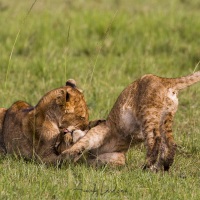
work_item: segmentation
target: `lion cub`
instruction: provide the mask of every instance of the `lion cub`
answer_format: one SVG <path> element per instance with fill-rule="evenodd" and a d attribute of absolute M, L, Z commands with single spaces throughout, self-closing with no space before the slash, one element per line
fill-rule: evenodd
<path fill-rule="evenodd" d="M 89 151 L 90 155 L 88 158 L 88 162 L 95 165 L 107 164 L 107 163 L 115 165 L 125 165 L 125 154 L 131 146 L 139 142 L 145 141 L 147 151 L 146 156 L 146 160 L 144 168 L 148 168 L 153 171 L 163 170 L 168 171 L 173 162 L 176 149 L 176 145 L 173 138 L 172 131 L 172 122 L 178 106 L 178 91 L 195 83 L 200 81 L 200 71 L 184 77 L 178 78 L 162 78 L 151 74 L 145 75 L 132 83 L 122 91 L 109 114 L 106 121 L 101 123 L 97 126 L 88 131 L 86 135 L 82 138 L 68 150 L 62 152 L 63 158 L 68 158 L 68 155 L 79 158 L 82 152 Z"/>
<path fill-rule="evenodd" d="M 50 91 L 41 98 L 37 105 L 33 107 L 25 102 L 21 101 L 16 102 L 8 109 L 5 112 L 4 108 L 0 117 L 0 143 L 3 148 L 2 149 L 8 153 L 17 155 L 27 159 L 31 159 L 33 158 L 39 161 L 49 164 L 55 164 L 61 161 L 61 156 L 55 152 L 55 147 L 58 135 L 70 126 L 73 126 L 77 129 L 85 130 L 88 125 L 88 109 L 83 95 L 77 87 L 75 81 L 71 79 L 67 81 L 66 86 Z"/>

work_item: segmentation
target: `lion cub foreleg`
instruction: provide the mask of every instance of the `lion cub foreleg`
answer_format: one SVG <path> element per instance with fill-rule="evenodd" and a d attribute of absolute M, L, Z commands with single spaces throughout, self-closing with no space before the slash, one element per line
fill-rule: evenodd
<path fill-rule="evenodd" d="M 68 159 L 68 156 L 76 157 L 77 156 L 86 151 L 87 151 L 98 148 L 99 147 L 104 143 L 105 137 L 106 139 L 109 135 L 109 129 L 106 124 L 107 123 L 102 123 L 97 126 L 89 130 L 86 135 L 82 138 L 69 149 L 62 152 L 62 155 L 63 159 Z"/>

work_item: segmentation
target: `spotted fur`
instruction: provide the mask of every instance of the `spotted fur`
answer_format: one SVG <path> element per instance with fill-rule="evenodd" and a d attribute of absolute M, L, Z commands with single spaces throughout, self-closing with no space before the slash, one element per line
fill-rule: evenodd
<path fill-rule="evenodd" d="M 62 155 L 65 159 L 69 156 L 75 157 L 79 157 L 82 152 L 89 151 L 90 155 L 88 158 L 88 162 L 97 165 L 102 164 L 125 165 L 125 154 L 132 145 L 144 141 L 147 149 L 146 158 L 144 169 L 148 168 L 153 171 L 164 170 L 169 170 L 169 169 L 173 162 L 176 149 L 176 144 L 173 137 L 172 128 L 173 119 L 178 107 L 178 97 L 177 97 L 179 90 L 183 89 L 199 81 L 200 81 L 200 71 L 184 77 L 178 78 L 162 78 L 151 74 L 145 75 L 132 83 L 122 91 L 109 114 L 106 121 L 93 128 L 82 138 L 68 150 L 64 151 Z"/>

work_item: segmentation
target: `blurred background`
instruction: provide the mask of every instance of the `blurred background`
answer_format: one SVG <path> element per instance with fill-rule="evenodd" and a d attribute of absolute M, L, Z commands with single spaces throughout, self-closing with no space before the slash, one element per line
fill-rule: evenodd
<path fill-rule="evenodd" d="M 47 91 L 65 84 L 66 80 L 70 78 L 76 79 L 79 87 L 85 91 L 86 98 L 91 111 L 91 117 L 105 117 L 119 94 L 127 85 L 142 75 L 148 73 L 153 73 L 160 76 L 171 77 L 183 76 L 192 73 L 200 59 L 200 0 L 171 0 L 167 1 L 151 0 L 86 0 L 36 0 L 0 0 L 0 95 L 0 106 L 7 107 L 15 101 L 21 99 L 35 105 Z"/>

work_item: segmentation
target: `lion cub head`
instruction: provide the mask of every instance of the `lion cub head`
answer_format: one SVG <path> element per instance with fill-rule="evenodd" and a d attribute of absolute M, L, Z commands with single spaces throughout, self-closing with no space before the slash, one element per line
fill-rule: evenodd
<path fill-rule="evenodd" d="M 36 112 L 36 117 L 38 111 L 38 115 L 45 114 L 45 118 L 50 121 L 59 128 L 59 132 L 64 132 L 69 126 L 73 126 L 77 129 L 85 130 L 88 125 L 88 110 L 84 97 L 83 93 L 77 88 L 76 83 L 74 80 L 71 79 L 66 82 L 66 86 L 53 90 L 48 93 L 40 100 L 38 104 L 35 108 Z M 40 120 L 40 118 L 40 117 L 36 119 Z"/>

